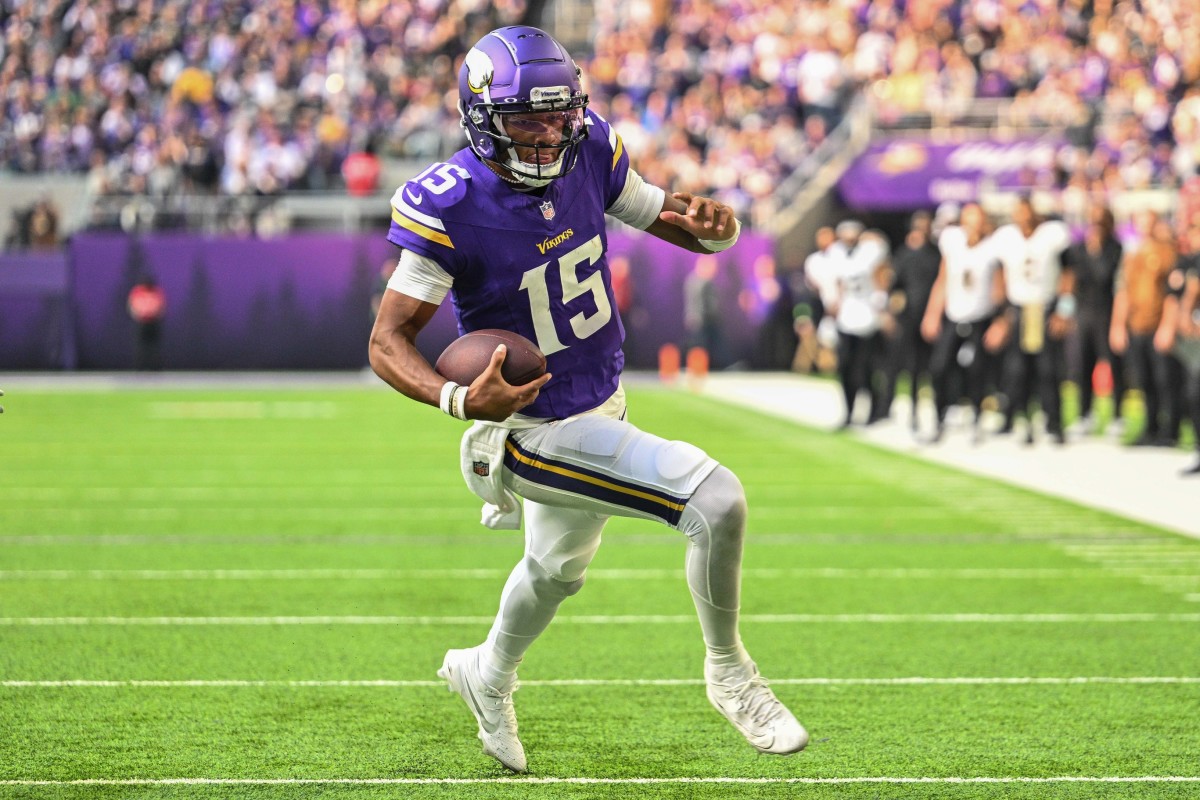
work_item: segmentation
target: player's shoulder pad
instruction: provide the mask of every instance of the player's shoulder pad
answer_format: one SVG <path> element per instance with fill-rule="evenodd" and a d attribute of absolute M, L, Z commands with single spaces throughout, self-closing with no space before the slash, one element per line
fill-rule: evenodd
<path fill-rule="evenodd" d="M 938 249 L 944 252 L 949 249 L 957 248 L 959 244 L 965 241 L 965 235 L 961 227 L 954 225 L 949 225 L 943 229 L 937 240 Z"/>
<path fill-rule="evenodd" d="M 1051 244 L 1057 249 L 1065 249 L 1070 246 L 1072 238 L 1070 229 L 1066 222 L 1059 219 L 1052 219 L 1042 223 L 1045 228 L 1049 233 Z"/>
<path fill-rule="evenodd" d="M 589 109 L 586 113 L 585 122 L 589 127 L 588 141 L 585 146 L 607 156 L 611 161 L 611 169 L 615 169 L 624 151 L 624 146 L 621 138 L 609 122 L 596 112 Z"/>
<path fill-rule="evenodd" d="M 451 234 L 446 223 L 454 217 L 453 210 L 465 198 L 470 187 L 471 175 L 463 166 L 452 162 L 436 163 L 398 188 L 391 198 L 392 220 L 395 225 L 421 238 L 453 249 Z"/>

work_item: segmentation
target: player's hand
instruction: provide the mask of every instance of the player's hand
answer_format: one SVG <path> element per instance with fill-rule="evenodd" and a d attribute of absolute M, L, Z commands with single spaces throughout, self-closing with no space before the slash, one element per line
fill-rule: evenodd
<path fill-rule="evenodd" d="M 687 207 L 682 213 L 674 211 L 662 211 L 658 217 L 663 221 L 681 228 L 699 239 L 714 241 L 722 241 L 732 238 L 737 228 L 732 208 L 721 204 L 711 198 L 696 196 L 686 192 L 674 192 L 672 197 Z"/>
<path fill-rule="evenodd" d="M 941 329 L 941 319 L 937 317 L 927 317 L 922 320 L 920 328 L 921 335 L 926 342 L 932 343 L 939 337 Z"/>
<path fill-rule="evenodd" d="M 469 387 L 465 401 L 465 409 L 467 418 L 498 422 L 502 421 L 536 400 L 542 387 L 553 377 L 548 373 L 521 386 L 509 385 L 502 376 L 501 370 L 507 351 L 505 345 L 499 345 L 492 355 L 489 365 Z"/>
<path fill-rule="evenodd" d="M 1122 328 L 1113 328 L 1110 332 L 1109 343 L 1113 352 L 1119 355 L 1124 354 L 1128 347 L 1128 334 L 1126 330 Z"/>
<path fill-rule="evenodd" d="M 1048 332 L 1053 339 L 1064 339 L 1073 327 L 1073 320 L 1056 313 L 1050 316 L 1047 326 Z"/>
<path fill-rule="evenodd" d="M 880 324 L 881 330 L 886 337 L 891 338 L 897 334 L 898 326 L 895 318 L 892 314 L 884 312 L 880 318 Z"/>
<path fill-rule="evenodd" d="M 1168 353 L 1174 348 L 1176 337 L 1176 330 L 1170 327 L 1160 327 L 1156 332 L 1153 342 L 1154 347 L 1157 352 L 1164 354 Z"/>
<path fill-rule="evenodd" d="M 993 353 L 998 352 L 1003 348 L 1009 338 L 1010 330 L 1010 325 L 1006 317 L 1002 316 L 994 321 L 984 333 L 983 344 L 988 351 Z"/>

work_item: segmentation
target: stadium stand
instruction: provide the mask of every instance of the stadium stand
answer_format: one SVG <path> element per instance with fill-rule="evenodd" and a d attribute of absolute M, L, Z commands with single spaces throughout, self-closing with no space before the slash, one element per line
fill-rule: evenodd
<path fill-rule="evenodd" d="M 582 59 L 596 108 L 613 119 L 641 171 L 656 182 L 713 194 L 756 221 L 777 210 L 773 192 L 831 132 L 856 92 L 871 98 L 877 126 L 944 127 L 995 109 L 991 124 L 1050 126 L 1066 130 L 1075 148 L 1064 152 L 1055 183 L 1090 191 L 1176 185 L 1200 163 L 1200 13 L 1194 4 L 1166 2 L 943 0 L 814 2 L 660 0 L 595 4 L 591 52 Z M 496 25 L 521 21 L 529 9 L 523 1 L 437 0 L 335 4 L 318 0 L 186 3 L 171 0 L 54 0 L 0 6 L 0 98 L 0 164 L 16 173 L 83 172 L 93 195 L 278 195 L 284 191 L 341 189 L 341 162 L 371 144 L 384 157 L 438 158 L 461 144 L 452 92 L 457 58 L 478 35 Z"/>

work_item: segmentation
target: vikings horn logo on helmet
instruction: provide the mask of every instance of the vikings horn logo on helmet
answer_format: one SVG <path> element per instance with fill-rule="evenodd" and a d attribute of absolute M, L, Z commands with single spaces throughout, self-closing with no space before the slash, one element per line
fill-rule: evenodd
<path fill-rule="evenodd" d="M 468 85 L 471 91 L 477 94 L 482 93 L 493 81 L 495 69 L 494 64 L 490 56 L 483 51 L 476 48 L 471 48 L 464 59 L 468 72 Z"/>

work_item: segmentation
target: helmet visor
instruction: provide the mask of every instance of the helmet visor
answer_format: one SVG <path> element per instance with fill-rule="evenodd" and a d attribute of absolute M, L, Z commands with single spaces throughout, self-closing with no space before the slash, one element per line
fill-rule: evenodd
<path fill-rule="evenodd" d="M 514 144 L 526 146 L 552 146 L 572 142 L 579 134 L 584 124 L 583 108 L 574 108 L 560 111 L 509 113 L 502 114 L 502 125 L 507 135 L 513 139 Z"/>

